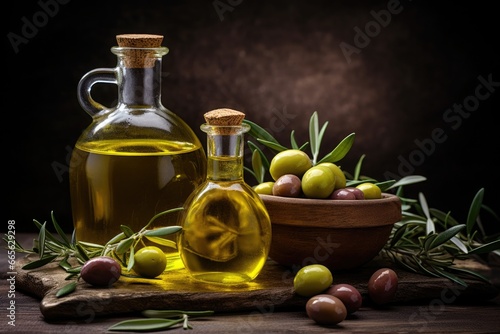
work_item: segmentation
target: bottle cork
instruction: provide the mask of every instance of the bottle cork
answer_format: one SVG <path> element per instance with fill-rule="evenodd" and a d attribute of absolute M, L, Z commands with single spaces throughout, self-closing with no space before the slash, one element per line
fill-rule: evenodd
<path fill-rule="evenodd" d="M 121 34 L 116 36 L 116 39 L 119 47 L 128 48 L 131 49 L 126 51 L 126 56 L 124 60 L 126 68 L 149 68 L 153 67 L 156 60 L 154 51 L 149 49 L 160 48 L 163 40 L 163 35 L 145 34 Z"/>
<path fill-rule="evenodd" d="M 220 108 L 208 112 L 204 114 L 204 118 L 208 125 L 220 126 L 221 128 L 217 129 L 220 135 L 229 134 L 233 134 L 238 132 L 230 127 L 241 126 L 242 122 L 245 117 L 245 114 L 239 111 L 227 108 Z"/>

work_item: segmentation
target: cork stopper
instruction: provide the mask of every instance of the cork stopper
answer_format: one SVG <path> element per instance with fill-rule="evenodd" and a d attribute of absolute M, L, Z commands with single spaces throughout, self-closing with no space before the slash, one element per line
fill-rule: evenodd
<path fill-rule="evenodd" d="M 204 114 L 205 121 L 208 125 L 221 126 L 221 128 L 216 130 L 221 134 L 233 134 L 238 131 L 230 127 L 237 126 L 241 126 L 242 122 L 245 117 L 245 114 L 239 111 L 227 108 L 220 108 L 208 112 Z"/>
<path fill-rule="evenodd" d="M 160 47 L 163 40 L 163 35 L 143 34 L 122 34 L 115 36 L 119 47 L 129 48 L 133 48 L 135 49 L 127 50 L 124 62 L 126 67 L 131 68 L 149 68 L 153 67 L 156 60 L 155 53 L 153 50 L 147 50 L 145 49 L 158 48 Z"/>

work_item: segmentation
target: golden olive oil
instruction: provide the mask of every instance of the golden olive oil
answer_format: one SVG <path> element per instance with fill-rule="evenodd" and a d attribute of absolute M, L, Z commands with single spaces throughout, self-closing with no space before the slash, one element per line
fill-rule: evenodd
<path fill-rule="evenodd" d="M 169 209 L 183 206 L 184 202 L 197 186 L 201 184 L 205 177 L 206 160 L 203 150 L 198 146 L 186 143 L 145 139 L 135 140 L 104 140 L 77 144 L 72 156 L 70 175 L 73 216 L 77 240 L 104 244 L 121 231 L 119 225 L 128 225 L 135 233 L 146 225 L 155 214 Z M 178 224 L 178 212 L 157 218 L 151 228 Z M 183 266 L 175 249 L 162 247 L 167 253 L 169 270 Z M 176 235 L 168 236 L 172 241 L 176 241 Z"/>
<path fill-rule="evenodd" d="M 243 134 L 249 130 L 249 126 L 222 126 L 202 125 L 201 129 L 207 133 L 207 176 L 205 181 L 186 201 L 185 208 L 182 212 L 180 224 L 183 228 L 178 237 L 179 254 L 187 270 L 193 278 L 206 282 L 224 284 L 239 284 L 248 282 L 257 277 L 266 262 L 271 244 L 271 224 L 269 215 L 261 198 L 243 179 Z M 223 109 L 231 114 L 231 110 Z"/>
<path fill-rule="evenodd" d="M 78 83 L 77 95 L 80 105 L 92 118 L 92 122 L 82 133 L 78 139 L 70 162 L 70 190 L 75 231 L 77 240 L 104 244 L 121 232 L 120 225 L 126 225 L 136 232 L 148 225 L 152 218 L 170 209 L 182 207 L 186 199 L 196 187 L 204 181 L 206 174 L 206 157 L 200 142 L 190 127 L 178 116 L 163 106 L 161 98 L 162 86 L 162 57 L 170 51 L 167 47 L 162 46 L 163 36 L 148 34 L 121 34 L 116 36 L 117 46 L 111 47 L 111 52 L 117 56 L 117 65 L 113 68 L 99 68 L 87 72 Z M 91 94 L 96 83 L 117 85 L 117 100 L 115 105 L 109 108 L 93 99 Z M 175 235 L 171 235 L 166 239 L 158 239 L 167 253 L 167 270 L 184 267 L 176 248 Z M 160 215 L 148 229 L 177 224 L 179 211 L 170 214 Z M 144 237 L 134 250 L 153 242 Z"/>
<path fill-rule="evenodd" d="M 180 253 L 184 264 L 194 278 L 205 281 L 233 284 L 251 281 L 256 277 L 266 262 L 270 245 L 270 232 L 269 218 L 263 204 L 258 196 L 248 190 L 248 186 L 235 182 L 208 182 L 202 191 L 196 194 L 190 202 L 190 206 L 185 213 L 182 235 L 178 244 Z"/>

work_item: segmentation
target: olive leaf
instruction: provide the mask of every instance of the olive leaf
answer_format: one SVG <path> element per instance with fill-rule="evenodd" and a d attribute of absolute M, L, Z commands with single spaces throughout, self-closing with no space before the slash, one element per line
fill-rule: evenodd
<path fill-rule="evenodd" d="M 45 235 L 46 227 L 46 222 L 44 222 L 41 227 L 39 233 L 38 240 L 38 244 L 41 245 L 39 254 L 40 258 L 43 258 L 44 256 L 45 246 L 44 248 L 45 242 L 46 233 Z"/>
<path fill-rule="evenodd" d="M 113 244 L 118 242 L 122 240 L 126 237 L 126 234 L 123 232 L 121 232 L 107 242 L 106 245 Z"/>
<path fill-rule="evenodd" d="M 83 261 L 87 261 L 91 258 L 89 258 L 87 253 L 85 249 L 84 248 L 81 243 L 77 243 L 76 246 L 77 253 L 78 253 L 80 257 Z"/>
<path fill-rule="evenodd" d="M 250 126 L 250 129 L 248 133 L 251 137 L 258 138 L 259 138 L 267 142 L 277 144 L 279 145 L 278 141 L 267 131 L 263 128 L 255 123 L 246 119 L 245 118 L 242 122 Z"/>
<path fill-rule="evenodd" d="M 500 250 L 500 240 L 495 240 L 486 244 L 479 246 L 468 252 L 468 254 L 486 254 L 495 251 Z"/>
<path fill-rule="evenodd" d="M 120 225 L 120 230 L 124 233 L 127 238 L 131 237 L 134 233 L 132 229 L 126 225 Z"/>
<path fill-rule="evenodd" d="M 173 213 L 180 211 L 184 209 L 183 207 L 179 207 L 177 208 L 169 209 L 165 211 L 160 212 L 153 216 L 150 220 L 138 233 L 138 235 L 142 235 L 149 227 L 154 221 L 160 217 L 168 214 Z"/>
<path fill-rule="evenodd" d="M 129 238 L 123 240 L 119 242 L 115 250 L 115 253 L 119 255 L 122 255 L 126 253 L 130 248 L 134 242 L 134 238 L 133 237 L 129 237 Z"/>
<path fill-rule="evenodd" d="M 402 225 L 398 227 L 397 227 L 390 241 L 390 247 L 393 247 L 396 243 L 400 241 L 401 238 L 405 235 L 407 227 L 407 225 Z"/>
<path fill-rule="evenodd" d="M 25 270 L 35 269 L 43 266 L 51 262 L 59 256 L 57 255 L 46 255 L 46 256 L 37 260 L 32 261 L 26 264 L 21 268 Z"/>
<path fill-rule="evenodd" d="M 181 228 L 183 227 L 176 225 L 172 226 L 168 226 L 159 228 L 152 230 L 148 230 L 143 233 L 144 236 L 156 236 L 156 237 L 169 235 L 178 232 L 183 229 Z"/>
<path fill-rule="evenodd" d="M 374 183 L 380 188 L 382 192 L 386 192 L 392 185 L 396 183 L 396 181 L 394 180 L 386 180 L 388 181 L 376 182 Z"/>
<path fill-rule="evenodd" d="M 350 150 L 354 142 L 355 137 L 355 133 L 351 133 L 346 137 L 329 153 L 322 158 L 318 163 L 328 162 L 335 163 L 339 161 L 345 157 Z"/>
<path fill-rule="evenodd" d="M 255 151 L 257 151 L 261 157 L 260 162 L 261 160 L 262 166 L 262 167 L 266 169 L 267 170 L 269 169 L 269 165 L 270 165 L 269 161 L 263 151 L 256 145 L 252 142 L 251 141 L 247 141 L 247 144 L 252 152 Z"/>
<path fill-rule="evenodd" d="M 133 270 L 132 269 L 135 263 L 135 257 L 134 259 L 135 250 L 133 245 L 132 245 L 129 250 L 129 258 L 128 260 L 127 271 Z"/>
<path fill-rule="evenodd" d="M 458 284 L 462 286 L 466 287 L 468 286 L 466 282 L 462 279 L 453 274 L 452 274 L 449 272 L 440 267 L 434 267 L 434 268 L 439 274 L 439 276 L 444 277 L 445 277 Z"/>
<path fill-rule="evenodd" d="M 54 212 L 55 211 L 51 211 L 51 218 L 53 225 L 57 232 L 64 246 L 69 247 L 70 247 L 70 241 L 65 233 L 57 222 Z"/>
<path fill-rule="evenodd" d="M 274 141 L 269 141 L 261 139 L 257 139 L 258 142 L 271 149 L 274 151 L 279 152 L 283 151 L 288 149 L 288 148 L 278 143 L 272 142 Z"/>
<path fill-rule="evenodd" d="M 261 149 L 251 141 L 248 141 L 247 143 L 252 153 L 252 169 L 248 168 L 249 167 L 244 166 L 244 170 L 251 174 L 257 181 L 259 183 L 265 182 L 264 181 L 266 173 L 269 169 L 269 162 L 267 158 Z"/>
<path fill-rule="evenodd" d="M 140 313 L 147 318 L 145 319 L 134 319 L 122 321 L 108 328 L 111 331 L 137 331 L 141 332 L 158 330 L 163 329 L 170 328 L 178 324 L 183 323 L 183 329 L 193 329 L 187 320 L 191 317 L 200 317 L 214 314 L 214 312 L 210 310 L 206 311 L 193 311 L 171 310 L 145 310 Z"/>
<path fill-rule="evenodd" d="M 81 266 L 79 267 L 74 267 L 67 269 L 66 268 L 66 272 L 70 273 L 71 274 L 79 274 L 81 270 Z"/>
<path fill-rule="evenodd" d="M 481 206 L 483 199 L 484 194 L 484 190 L 482 187 L 476 194 L 471 204 L 468 214 L 466 223 L 467 227 L 467 235 L 470 237 L 471 234 L 475 224 L 481 208 Z"/>
<path fill-rule="evenodd" d="M 58 290 L 55 295 L 58 298 L 65 296 L 75 291 L 77 286 L 77 283 L 75 282 L 70 282 Z"/>
<path fill-rule="evenodd" d="M 74 229 L 72 233 L 71 238 L 70 244 L 71 246 L 75 246 L 76 244 L 76 229 Z"/>
<path fill-rule="evenodd" d="M 435 232 L 435 226 L 433 220 L 431 219 L 426 199 L 423 193 L 419 193 L 418 198 L 419 196 L 419 201 L 424 214 L 425 214 L 426 220 L 426 234 L 428 235 Z"/>
<path fill-rule="evenodd" d="M 62 268 L 67 271 L 72 269 L 72 265 L 68 262 L 69 255 L 66 255 L 63 259 L 59 261 L 58 265 Z"/>
<path fill-rule="evenodd" d="M 252 167 L 254 174 L 254 176 L 257 180 L 260 183 L 264 182 L 265 170 L 265 169 L 263 165 L 261 156 L 259 152 L 260 151 L 254 150 L 252 153 Z"/>
<path fill-rule="evenodd" d="M 177 245 L 174 241 L 163 238 L 153 236 L 145 235 L 145 238 L 157 244 L 175 249 L 177 249 Z"/>
<path fill-rule="evenodd" d="M 355 167 L 354 171 L 353 180 L 359 180 L 361 171 L 362 164 L 365 157 L 365 154 L 363 154 L 359 159 Z"/>
<path fill-rule="evenodd" d="M 105 247 L 104 246 L 99 244 L 89 242 L 81 241 L 76 242 L 78 243 L 83 246 L 84 246 L 85 249 L 90 250 L 101 250 Z"/>
<path fill-rule="evenodd" d="M 452 217 L 450 212 L 446 213 L 440 210 L 432 208 L 430 208 L 429 211 L 433 217 L 444 223 L 444 226 L 449 226 L 447 225 L 455 226 L 459 224 L 456 220 Z"/>
<path fill-rule="evenodd" d="M 316 111 L 310 116 L 309 129 L 309 134 L 310 144 L 312 156 L 312 161 L 313 165 L 316 165 L 318 156 L 320 152 L 321 143 L 325 132 L 329 122 L 325 122 L 319 130 L 319 124 L 318 115 Z M 326 162 L 325 157 L 323 162 Z"/>
<path fill-rule="evenodd" d="M 454 226 L 440 233 L 436 234 L 428 248 L 429 250 L 439 246 L 450 239 L 455 236 L 466 227 L 465 224 L 460 224 L 455 226 Z"/>
<path fill-rule="evenodd" d="M 489 279 L 483 275 L 477 272 L 464 268 L 459 268 L 454 266 L 450 266 L 449 269 L 452 271 L 454 271 L 461 274 L 464 274 L 464 276 L 470 276 L 474 278 L 476 278 L 485 282 L 489 282 Z"/>
<path fill-rule="evenodd" d="M 423 262 L 422 259 L 414 255 L 412 255 L 411 258 L 420 270 L 420 272 L 422 272 L 435 277 L 440 277 L 439 273 L 437 271 L 436 273 L 435 267 L 431 266 L 430 267 L 426 267 Z"/>
<path fill-rule="evenodd" d="M 464 254 L 468 254 L 469 252 L 467 248 L 463 242 L 459 239 L 456 237 L 452 237 L 450 240 L 455 246 L 459 248 L 460 251 Z"/>
<path fill-rule="evenodd" d="M 44 239 L 47 239 L 54 242 L 59 242 L 57 243 L 61 242 L 56 238 L 48 231 L 47 231 L 45 227 L 43 232 L 44 236 Z M 40 239 L 40 231 L 45 223 L 43 224 L 42 224 L 35 219 L 33 221 L 39 230 L 39 238 L 37 239 Z"/>
<path fill-rule="evenodd" d="M 295 130 L 292 130 L 290 136 L 290 141 L 292 150 L 293 149 L 300 149 L 300 148 L 295 138 Z"/>
<path fill-rule="evenodd" d="M 174 320 L 159 318 L 150 318 L 146 319 L 137 319 L 125 320 L 113 325 L 108 328 L 109 331 L 149 331 L 158 330 L 162 329 L 169 328 L 177 324 L 184 322 L 184 318 L 174 319 Z"/>
<path fill-rule="evenodd" d="M 423 239 L 422 248 L 426 251 L 430 251 L 428 250 L 432 249 L 432 245 L 435 239 L 437 238 L 438 234 L 433 233 L 431 234 L 427 234 Z"/>
<path fill-rule="evenodd" d="M 307 147 L 309 147 L 309 142 L 306 142 L 298 148 L 300 150 L 304 152 L 306 151 Z"/>
<path fill-rule="evenodd" d="M 398 187 L 402 187 L 408 185 L 414 184 L 420 182 L 426 181 L 426 178 L 422 176 L 418 175 L 410 175 L 402 178 L 394 183 L 385 190 L 389 190 Z"/>

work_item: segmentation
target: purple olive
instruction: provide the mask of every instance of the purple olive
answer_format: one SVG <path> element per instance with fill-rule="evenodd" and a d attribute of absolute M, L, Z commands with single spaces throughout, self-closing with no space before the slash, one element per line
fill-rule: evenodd
<path fill-rule="evenodd" d="M 80 277 L 86 282 L 92 285 L 97 286 L 110 286 L 117 281 L 120 277 L 121 273 L 121 269 L 120 265 L 117 261 L 110 257 L 106 256 L 99 256 L 91 259 L 84 263 L 81 269 L 80 273 Z"/>
<path fill-rule="evenodd" d="M 356 195 L 352 192 L 344 188 L 343 188 L 335 190 L 331 195 L 330 198 L 336 200 L 356 200 Z"/>
<path fill-rule="evenodd" d="M 369 280 L 368 285 L 368 292 L 371 300 L 375 303 L 381 305 L 388 303 L 392 301 L 396 293 L 398 286 L 398 277 L 396 273 L 391 269 L 387 268 L 381 268 L 373 273 Z"/>
<path fill-rule="evenodd" d="M 309 318 L 313 320 L 317 323 L 321 325 L 334 325 L 339 323 L 343 321 L 347 316 L 347 311 L 345 306 L 342 301 L 338 298 L 329 294 L 320 294 L 310 298 L 306 304 L 306 312 Z"/>
<path fill-rule="evenodd" d="M 360 200 L 365 199 L 365 197 L 363 191 L 357 188 L 353 187 L 346 187 L 345 190 L 352 192 L 355 196 L 356 199 Z"/>
<path fill-rule="evenodd" d="M 301 193 L 301 179 L 297 176 L 293 174 L 285 174 L 277 179 L 274 184 L 272 190 L 273 195 L 277 196 L 290 197 L 300 197 Z"/>
<path fill-rule="evenodd" d="M 362 305 L 362 296 L 360 292 L 353 286 L 348 284 L 335 284 L 330 287 L 325 293 L 334 296 L 338 298 L 342 301 L 346 308 L 349 315 L 357 311 Z"/>

